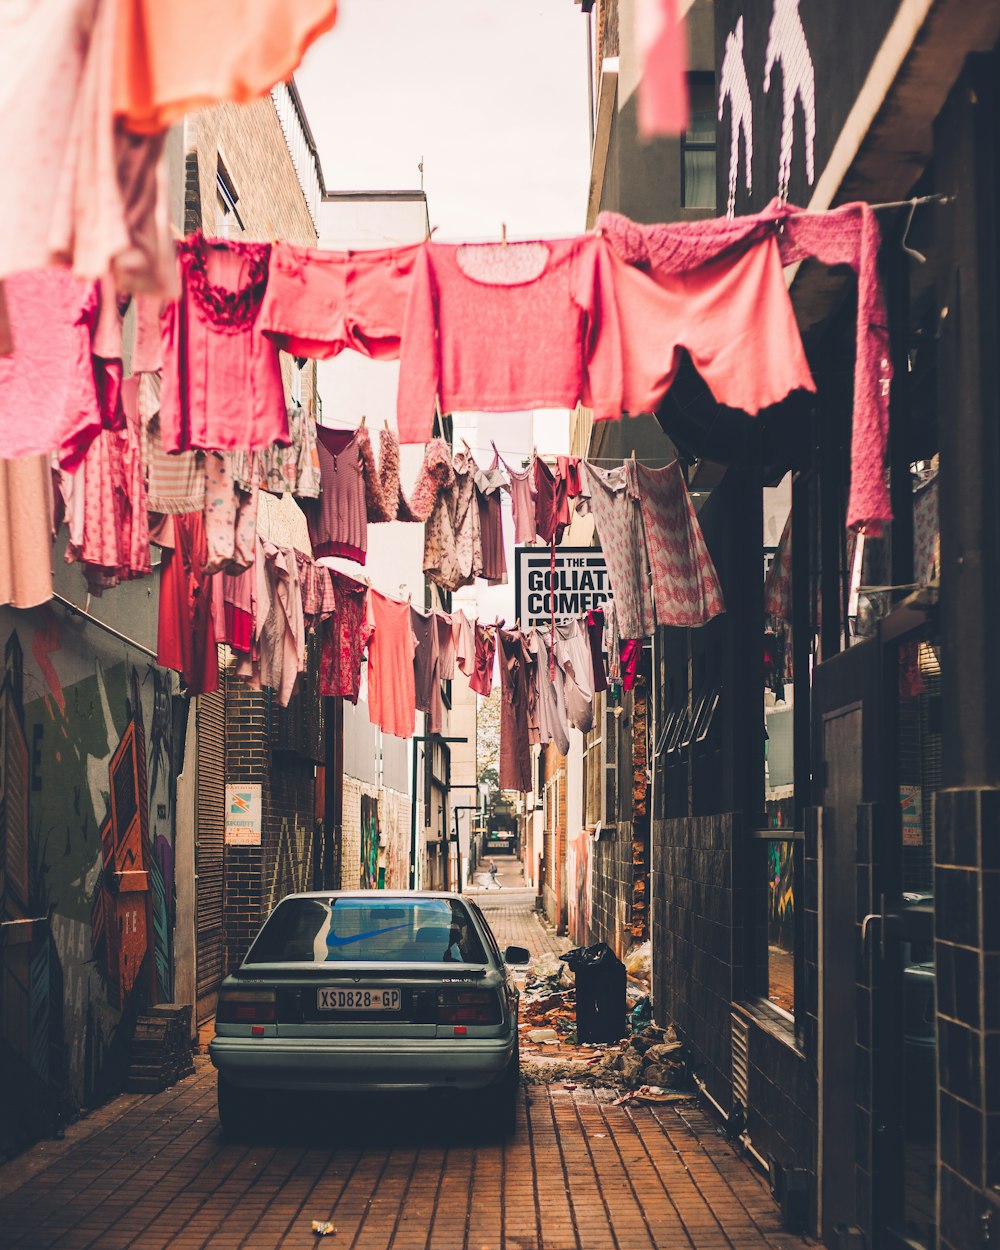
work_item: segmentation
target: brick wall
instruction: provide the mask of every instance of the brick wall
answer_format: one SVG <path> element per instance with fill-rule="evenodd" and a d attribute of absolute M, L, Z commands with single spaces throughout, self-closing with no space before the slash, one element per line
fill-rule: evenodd
<path fill-rule="evenodd" d="M 259 783 L 262 787 L 262 837 L 260 847 L 226 846 L 224 921 L 225 966 L 229 971 L 240 962 L 259 926 L 284 894 L 313 888 L 314 824 L 314 766 L 311 760 L 286 752 L 271 751 L 269 727 L 273 717 L 273 697 L 267 690 L 256 691 L 229 675 L 226 685 L 227 783 Z"/>
<path fill-rule="evenodd" d="M 633 878 L 632 826 L 630 821 L 624 821 L 603 830 L 600 839 L 593 843 L 591 851 L 592 864 L 591 942 L 606 942 L 621 957 L 631 944 L 630 925 Z"/>

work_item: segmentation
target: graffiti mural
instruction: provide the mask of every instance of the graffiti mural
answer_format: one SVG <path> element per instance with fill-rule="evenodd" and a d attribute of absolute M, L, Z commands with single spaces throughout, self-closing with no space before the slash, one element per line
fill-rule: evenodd
<path fill-rule="evenodd" d="M 134 1017 L 147 1004 L 172 998 L 172 971 L 174 827 L 171 677 L 138 655 L 106 640 L 83 639 L 48 608 L 29 612 L 0 611 L 4 658 L 0 711 L 0 1153 L 31 1140 L 123 1087 Z"/>
<path fill-rule="evenodd" d="M 767 842 L 768 905 L 768 945 L 791 951 L 794 945 L 794 900 L 793 841 L 774 840 Z"/>
<path fill-rule="evenodd" d="M 362 794 L 360 801 L 361 807 L 361 888 L 374 889 L 384 885 L 384 876 L 380 882 L 379 867 L 379 819 L 378 798 Z"/>

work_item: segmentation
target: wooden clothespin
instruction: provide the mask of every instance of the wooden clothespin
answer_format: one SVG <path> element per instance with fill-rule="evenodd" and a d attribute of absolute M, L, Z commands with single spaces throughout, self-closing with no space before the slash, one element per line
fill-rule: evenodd
<path fill-rule="evenodd" d="M 390 427 L 387 419 L 384 419 L 384 428 L 387 432 L 388 431 Z"/>
<path fill-rule="evenodd" d="M 359 428 L 365 428 L 366 422 L 366 416 L 362 415 Z"/>
<path fill-rule="evenodd" d="M 501 241 L 503 247 L 507 247 L 507 230 L 506 223 L 502 223 L 502 236 Z"/>

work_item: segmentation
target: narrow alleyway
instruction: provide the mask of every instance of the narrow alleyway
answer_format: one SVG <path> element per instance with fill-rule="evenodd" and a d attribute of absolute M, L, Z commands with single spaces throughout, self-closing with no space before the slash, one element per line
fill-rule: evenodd
<path fill-rule="evenodd" d="M 124 1095 L 68 1130 L 64 1141 L 42 1142 L 0 1170 L 0 1243 L 8 1250 L 200 1250 L 291 1250 L 322 1244 L 310 1230 L 313 1219 L 334 1221 L 339 1250 L 785 1250 L 810 1244 L 781 1232 L 777 1210 L 761 1178 L 741 1160 L 697 1102 L 655 1106 L 612 1106 L 612 1091 L 535 1086 L 525 1089 L 516 1136 L 504 1145 L 476 1142 L 458 1110 L 443 1118 L 438 1107 L 411 1107 L 402 1118 L 386 1104 L 374 1102 L 344 1125 L 306 1123 L 255 1145 L 224 1143 L 216 1118 L 214 1072 L 205 1056 L 197 1058 L 195 1075 L 157 1096 Z M 500 941 L 526 944 L 535 953 L 565 946 L 538 921 L 517 870 L 508 863 L 498 874 L 500 887 L 475 892 Z"/>

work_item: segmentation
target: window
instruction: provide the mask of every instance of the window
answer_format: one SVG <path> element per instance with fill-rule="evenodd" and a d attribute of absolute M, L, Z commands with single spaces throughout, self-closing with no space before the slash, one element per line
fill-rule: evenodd
<path fill-rule="evenodd" d="M 239 196 L 220 156 L 217 163 L 216 204 L 216 235 L 220 238 L 229 238 L 242 233 L 245 227 L 237 207 Z"/>
<path fill-rule="evenodd" d="M 717 118 L 714 75 L 707 73 L 694 73 L 689 76 L 690 117 L 688 130 L 681 135 L 681 206 L 687 208 L 716 209 L 716 128 Z"/>

